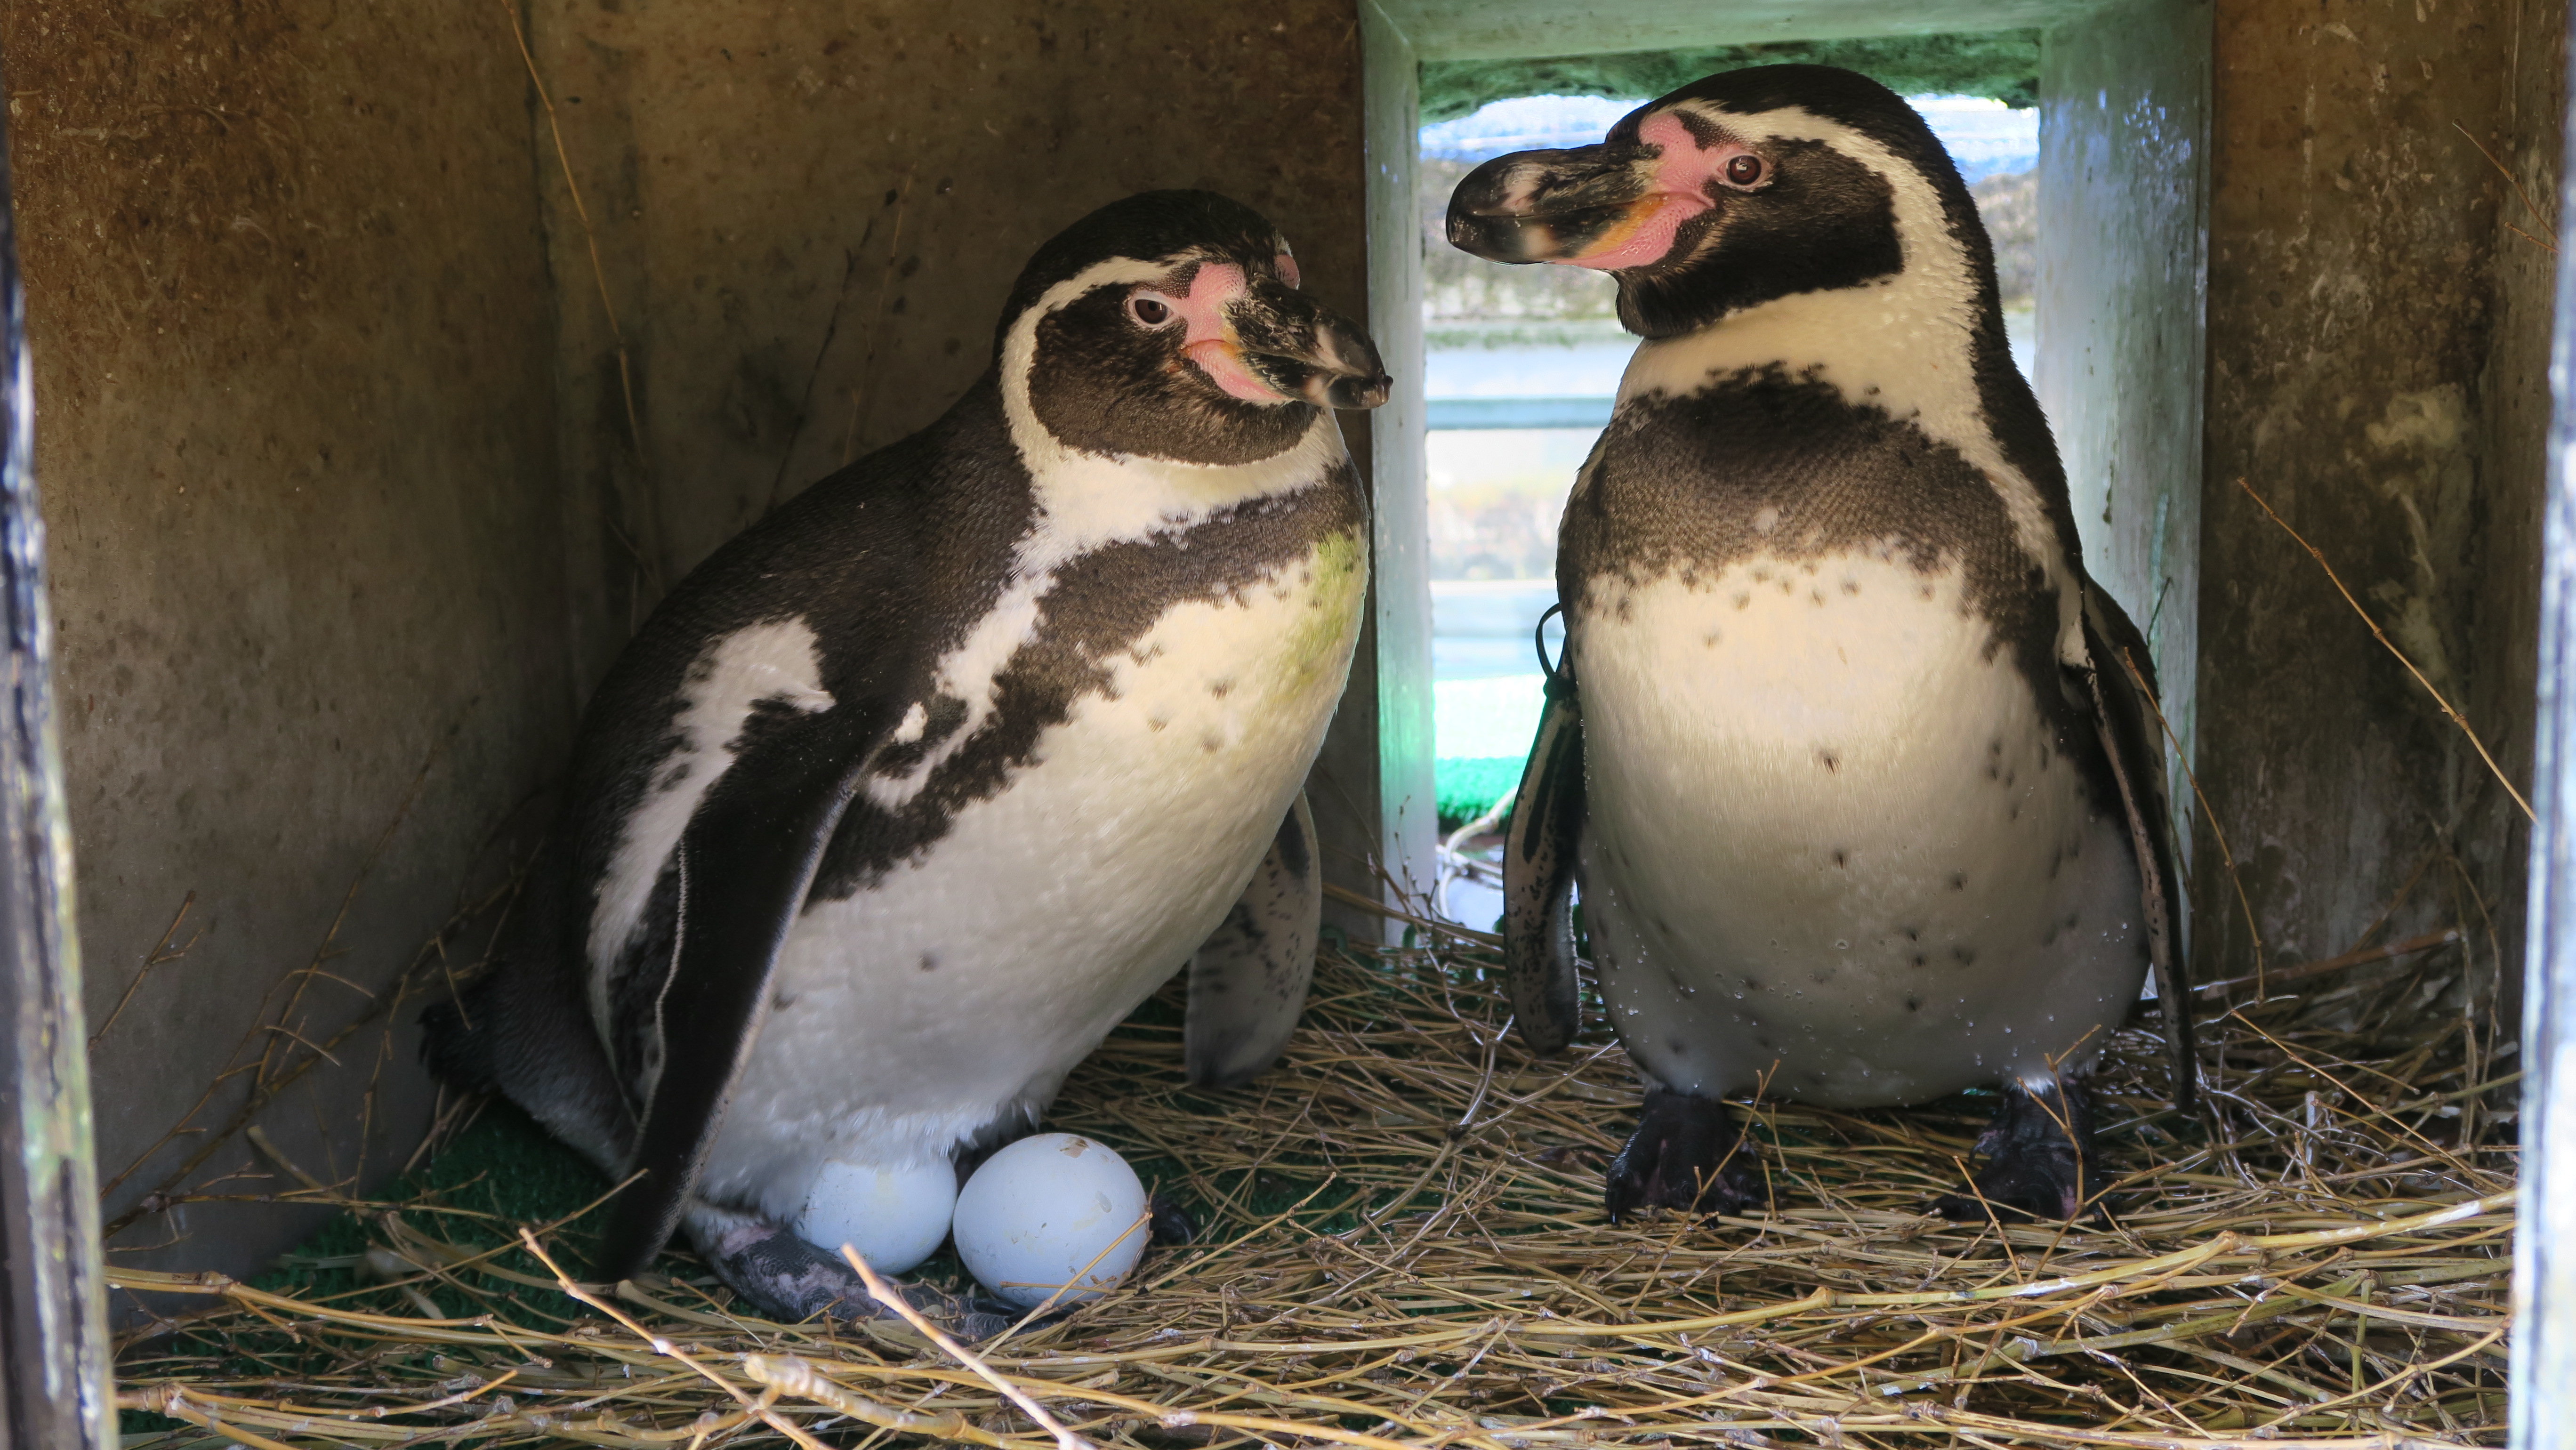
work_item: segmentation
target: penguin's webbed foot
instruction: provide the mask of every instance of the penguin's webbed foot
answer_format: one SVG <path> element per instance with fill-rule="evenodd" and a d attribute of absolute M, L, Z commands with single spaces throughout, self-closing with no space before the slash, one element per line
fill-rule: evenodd
<path fill-rule="evenodd" d="M 1197 1221 L 1180 1200 L 1168 1193 L 1154 1192 L 1149 1199 L 1149 1223 L 1150 1243 L 1158 1247 L 1185 1246 L 1195 1241 L 1198 1231 Z"/>
<path fill-rule="evenodd" d="M 2018 1082 L 2008 1083 L 1995 1118 L 1976 1140 L 1976 1150 L 1988 1160 L 1973 1178 L 1973 1193 L 1944 1195 L 1932 1205 L 1932 1212 L 1952 1221 L 1975 1221 L 1994 1217 L 2006 1222 L 2037 1220 L 2069 1221 L 2100 1212 L 2102 1186 L 2093 1175 L 2092 1110 L 2088 1093 L 2078 1082 L 2062 1079 L 2033 1089 Z"/>
<path fill-rule="evenodd" d="M 1643 1208 L 1664 1207 L 1710 1215 L 1736 1214 L 1770 1205 L 1767 1187 L 1755 1164 L 1753 1143 L 1721 1100 L 1655 1088 L 1646 1094 L 1639 1127 L 1608 1170 L 1604 1205 L 1612 1222 L 1619 1222 Z"/>
<path fill-rule="evenodd" d="M 786 1227 L 740 1212 L 693 1203 L 688 1220 L 698 1252 L 721 1279 L 761 1313 L 782 1323 L 802 1322 L 819 1314 L 847 1321 L 896 1317 L 871 1296 L 864 1281 L 839 1255 L 810 1244 Z M 945 1331 L 968 1341 L 987 1339 L 1008 1327 L 1012 1319 L 925 1284 L 908 1283 L 895 1286 L 912 1307 Z"/>

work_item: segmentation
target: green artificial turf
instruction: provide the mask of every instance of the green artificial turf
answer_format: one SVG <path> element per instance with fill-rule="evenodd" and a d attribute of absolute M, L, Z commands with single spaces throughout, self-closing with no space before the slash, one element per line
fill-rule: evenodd
<path fill-rule="evenodd" d="M 1435 791 L 1440 828 L 1445 833 L 1476 819 L 1497 803 L 1508 798 L 1517 790 L 1526 758 L 1516 757 L 1446 758 L 1435 761 Z"/>

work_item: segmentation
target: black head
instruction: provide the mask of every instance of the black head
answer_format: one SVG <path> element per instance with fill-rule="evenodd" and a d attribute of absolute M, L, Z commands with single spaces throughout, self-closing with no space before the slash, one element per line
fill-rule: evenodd
<path fill-rule="evenodd" d="M 1163 191 L 1135 195 L 1086 216 L 1040 248 L 1012 291 L 995 346 L 1006 389 L 1021 384 L 1033 418 L 1062 446 L 1093 454 L 1139 456 L 1201 464 L 1243 464 L 1278 455 L 1307 435 L 1320 409 L 1368 409 L 1383 403 L 1390 385 L 1371 340 L 1359 326 L 1317 305 L 1299 291 L 1299 272 L 1284 237 L 1259 213 L 1211 192 Z"/>
<path fill-rule="evenodd" d="M 1688 85 L 1627 115 L 1596 146 L 1506 154 L 1475 169 L 1454 191 L 1446 226 L 1453 246 L 1504 263 L 1550 262 L 1608 270 L 1618 279 L 1622 323 L 1646 337 L 1671 337 L 1780 296 L 1873 284 L 1911 266 L 1905 222 L 1948 237 L 1961 289 L 1991 304 L 1994 288 L 1990 246 L 1957 169 L 1921 117 L 1895 93 L 1858 73 L 1816 65 L 1779 65 L 1722 73 Z"/>

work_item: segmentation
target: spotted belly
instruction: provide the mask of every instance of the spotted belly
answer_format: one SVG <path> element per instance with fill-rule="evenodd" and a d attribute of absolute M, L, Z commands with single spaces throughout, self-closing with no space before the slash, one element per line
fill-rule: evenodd
<path fill-rule="evenodd" d="M 1110 1029 L 1179 968 L 1236 901 L 1301 786 L 1345 683 L 1365 576 L 1353 544 L 1340 539 L 1227 600 L 1178 605 L 1107 662 L 1108 687 L 1079 697 L 1000 792 L 962 808 L 932 848 L 844 900 L 810 902 L 783 948 L 770 1015 L 713 1147 L 702 1190 L 707 1197 L 792 1219 L 819 1164 L 828 1159 L 887 1164 L 933 1161 L 1005 1116 L 1036 1112 Z"/>
<path fill-rule="evenodd" d="M 1755 559 L 1692 579 L 1593 580 L 1572 635 L 1587 753 L 1589 826 L 1581 851 L 1581 890 L 1604 998 L 1632 1059 L 1646 1076 L 1672 1089 L 1722 1095 L 1754 1089 L 1839 1107 L 1901 1103 L 2086 1061 L 2137 996 L 2147 960 L 2138 878 L 2120 807 L 2068 757 L 2030 682 L 1962 595 L 1961 576 L 1894 558 L 1857 554 L 1814 560 Z"/>

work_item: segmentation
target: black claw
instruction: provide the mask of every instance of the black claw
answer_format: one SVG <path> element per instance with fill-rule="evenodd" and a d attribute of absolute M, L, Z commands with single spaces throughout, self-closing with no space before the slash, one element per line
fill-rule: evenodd
<path fill-rule="evenodd" d="M 963 1306 L 949 1330 L 955 1337 L 971 1343 L 990 1339 L 1017 1324 L 1028 1312 L 1024 1309 L 985 1295 L 978 1294 L 962 1302 Z M 1058 1309 L 1030 1322 L 1031 1329 L 1047 1327 L 1064 1318 L 1071 1310 Z"/>
<path fill-rule="evenodd" d="M 1992 1123 L 1980 1134 L 1975 1148 L 1988 1160 L 1974 1178 L 1974 1193 L 1943 1195 L 1931 1208 L 1936 1215 L 1955 1221 L 2070 1221 L 2102 1212 L 2101 1187 L 2093 1178 L 2093 1115 L 2088 1093 L 2076 1082 L 2062 1081 L 2033 1094 L 2017 1083 L 2005 1085 L 2003 1101 Z"/>
<path fill-rule="evenodd" d="M 1194 1241 L 1198 1229 L 1194 1219 L 1183 1205 L 1168 1194 L 1157 1192 L 1151 1196 L 1149 1203 L 1150 1221 L 1150 1242 L 1157 1246 L 1173 1246 L 1186 1245 Z"/>
<path fill-rule="evenodd" d="M 1647 1093 L 1638 1129 L 1608 1169 L 1604 1203 L 1612 1223 L 1620 1222 L 1642 1208 L 1664 1207 L 1710 1215 L 1735 1214 L 1769 1206 L 1769 1194 L 1754 1162 L 1752 1145 L 1722 1101 L 1656 1088 Z"/>
<path fill-rule="evenodd" d="M 894 1316 L 892 1310 L 875 1301 L 858 1275 L 837 1255 L 814 1246 L 783 1227 L 744 1216 L 698 1244 L 702 1255 L 720 1278 L 761 1314 L 784 1323 L 797 1323 L 820 1314 L 849 1322 Z M 914 1309 L 964 1338 L 981 1339 L 1006 1327 L 1012 1320 L 984 1312 L 932 1286 L 915 1283 L 895 1286 Z"/>

